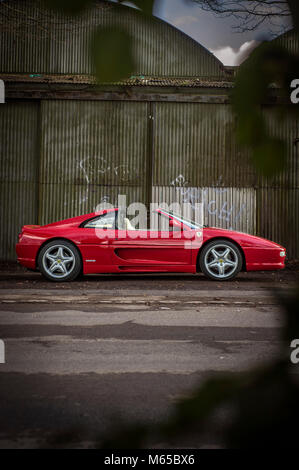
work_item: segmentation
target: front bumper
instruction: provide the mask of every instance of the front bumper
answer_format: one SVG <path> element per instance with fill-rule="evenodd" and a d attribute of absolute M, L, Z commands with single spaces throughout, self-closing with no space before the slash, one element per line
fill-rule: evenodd
<path fill-rule="evenodd" d="M 267 248 L 263 247 L 260 248 L 256 247 L 251 247 L 243 248 L 245 256 L 246 264 L 246 271 L 271 270 L 285 269 L 286 252 L 285 248 L 277 246 L 274 247 Z"/>

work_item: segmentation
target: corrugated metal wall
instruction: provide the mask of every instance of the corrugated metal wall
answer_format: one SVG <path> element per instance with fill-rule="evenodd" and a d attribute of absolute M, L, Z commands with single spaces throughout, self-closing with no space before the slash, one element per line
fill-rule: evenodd
<path fill-rule="evenodd" d="M 262 188 L 257 191 L 257 205 L 259 209 L 257 212 L 257 233 L 260 235 L 280 243 L 287 248 L 287 255 L 289 259 L 299 259 L 299 239 L 298 235 L 299 231 L 299 193 L 298 189 L 284 189 L 283 191 L 279 188 Z"/>
<path fill-rule="evenodd" d="M 23 224 L 37 224 L 37 176 L 39 155 L 38 154 L 38 125 L 39 105 L 35 103 L 16 103 L 0 106 L 0 198 L 1 202 L 0 211 L 1 228 L 0 235 L 0 260 L 6 260 L 15 259 L 15 244 L 17 240 L 17 234 Z"/>
<path fill-rule="evenodd" d="M 291 53 L 298 54 L 299 46 L 299 38 L 297 33 L 296 33 L 292 30 L 289 31 L 279 36 L 278 38 L 274 39 L 274 42 L 279 45 L 284 47 Z"/>
<path fill-rule="evenodd" d="M 40 201 L 39 220 L 41 224 L 52 221 L 90 212 L 103 200 L 117 205 L 117 194 L 127 194 L 128 203 L 135 201 L 145 202 L 146 194 L 146 175 L 148 124 L 148 104 L 135 102 L 50 101 L 42 103 L 41 159 L 40 170 Z"/>
<path fill-rule="evenodd" d="M 235 143 L 234 122 L 230 106 L 219 104 L 177 103 L 157 103 L 155 117 L 155 164 L 153 185 L 171 186 L 178 176 L 183 175 L 185 185 L 198 187 L 211 186 L 234 187 L 251 187 L 256 181 L 256 175 L 245 154 L 241 153 Z"/>
<path fill-rule="evenodd" d="M 256 226 L 255 214 L 256 204 L 256 194 L 252 186 L 256 178 L 253 169 L 245 155 L 241 154 L 234 143 L 233 132 L 234 124 L 231 109 L 228 105 L 212 104 L 166 103 L 157 103 L 155 115 L 154 150 L 155 161 L 153 183 L 153 193 L 155 202 L 162 202 L 165 196 L 165 202 L 188 202 L 193 206 L 197 203 L 204 202 L 204 215 L 206 224 L 239 230 L 255 234 Z"/>
<path fill-rule="evenodd" d="M 278 107 L 267 107 L 263 110 L 271 134 L 283 139 L 286 144 L 286 157 L 287 163 L 285 171 L 278 176 L 266 179 L 256 174 L 246 152 L 240 151 L 235 142 L 235 125 L 230 106 L 214 104 L 164 103 L 156 103 L 155 108 L 153 198 L 155 202 L 190 202 L 192 206 L 197 202 L 204 202 L 204 214 L 206 224 L 257 234 L 276 241 L 287 247 L 289 258 L 299 258 L 299 239 L 298 235 L 299 211 L 299 170 L 297 148 L 293 143 L 299 133 L 298 123 L 292 114 L 282 118 Z"/>
<path fill-rule="evenodd" d="M 278 176 L 267 180 L 260 178 L 257 191 L 257 233 L 262 236 L 270 238 L 287 247 L 289 258 L 299 258 L 299 178 L 298 145 L 294 143 L 299 134 L 299 123 L 292 112 L 281 114 L 278 107 L 268 106 L 264 110 L 270 132 L 274 136 L 278 137 L 284 141 L 286 145 L 286 166 L 285 171 Z"/>
<path fill-rule="evenodd" d="M 152 201 L 160 204 L 165 203 L 170 205 L 178 201 L 180 204 L 189 203 L 193 210 L 198 203 L 203 203 L 204 224 L 212 226 L 242 231 L 254 234 L 256 231 L 256 191 L 252 188 L 243 188 L 231 187 L 227 188 L 211 187 L 195 187 L 179 186 L 173 187 L 153 186 L 152 191 Z M 191 215 L 195 220 L 195 215 Z"/>
<path fill-rule="evenodd" d="M 37 2 L 17 0 L 10 0 L 0 4 L 5 20 L 0 29 L 0 72 L 67 74 L 82 74 L 93 73 L 89 53 L 89 40 L 96 26 L 120 25 L 132 35 L 136 63 L 135 74 L 140 74 L 152 76 L 173 76 L 177 77 L 198 76 L 224 76 L 224 66 L 208 51 L 193 40 L 166 23 L 158 19 L 145 19 L 134 9 L 109 3 L 102 1 L 94 2 L 89 10 L 77 19 L 71 18 L 64 19 L 39 7 Z"/>

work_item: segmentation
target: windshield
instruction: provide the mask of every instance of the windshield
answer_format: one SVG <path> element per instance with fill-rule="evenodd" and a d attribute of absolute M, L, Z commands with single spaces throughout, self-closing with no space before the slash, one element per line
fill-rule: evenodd
<path fill-rule="evenodd" d="M 157 209 L 162 213 L 166 215 L 170 216 L 176 219 L 185 225 L 192 229 L 199 229 L 204 227 L 204 225 L 202 225 L 190 219 L 185 218 L 180 215 L 175 213 L 172 211 L 166 211 L 162 209 Z"/>

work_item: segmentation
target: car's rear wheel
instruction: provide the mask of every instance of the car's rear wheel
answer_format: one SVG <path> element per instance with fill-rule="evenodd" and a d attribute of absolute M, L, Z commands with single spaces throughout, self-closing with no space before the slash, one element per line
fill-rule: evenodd
<path fill-rule="evenodd" d="M 38 266 L 42 274 L 48 279 L 56 282 L 71 281 L 77 278 L 81 271 L 82 264 L 80 255 L 78 249 L 71 243 L 65 240 L 54 240 L 44 246 L 41 250 L 38 257 Z"/>
<path fill-rule="evenodd" d="M 240 271 L 242 267 L 242 256 L 239 248 L 234 244 L 226 240 L 216 240 L 216 241 L 208 243 L 203 249 L 201 253 L 199 262 L 201 271 L 208 277 L 214 280 L 221 281 L 233 279 Z"/>

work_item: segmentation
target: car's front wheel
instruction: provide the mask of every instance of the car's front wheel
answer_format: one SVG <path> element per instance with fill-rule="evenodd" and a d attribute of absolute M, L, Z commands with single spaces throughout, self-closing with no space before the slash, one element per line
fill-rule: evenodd
<path fill-rule="evenodd" d="M 65 240 L 55 240 L 45 245 L 41 250 L 38 257 L 38 266 L 42 274 L 48 279 L 56 282 L 67 281 L 71 281 L 77 278 L 81 271 L 82 264 L 80 255 L 78 249 L 71 243 Z"/>
<path fill-rule="evenodd" d="M 221 281 L 233 279 L 240 271 L 242 267 L 242 256 L 239 248 L 234 244 L 226 240 L 217 240 L 209 243 L 204 247 L 201 253 L 199 262 L 201 271 L 208 277 L 214 280 Z"/>

